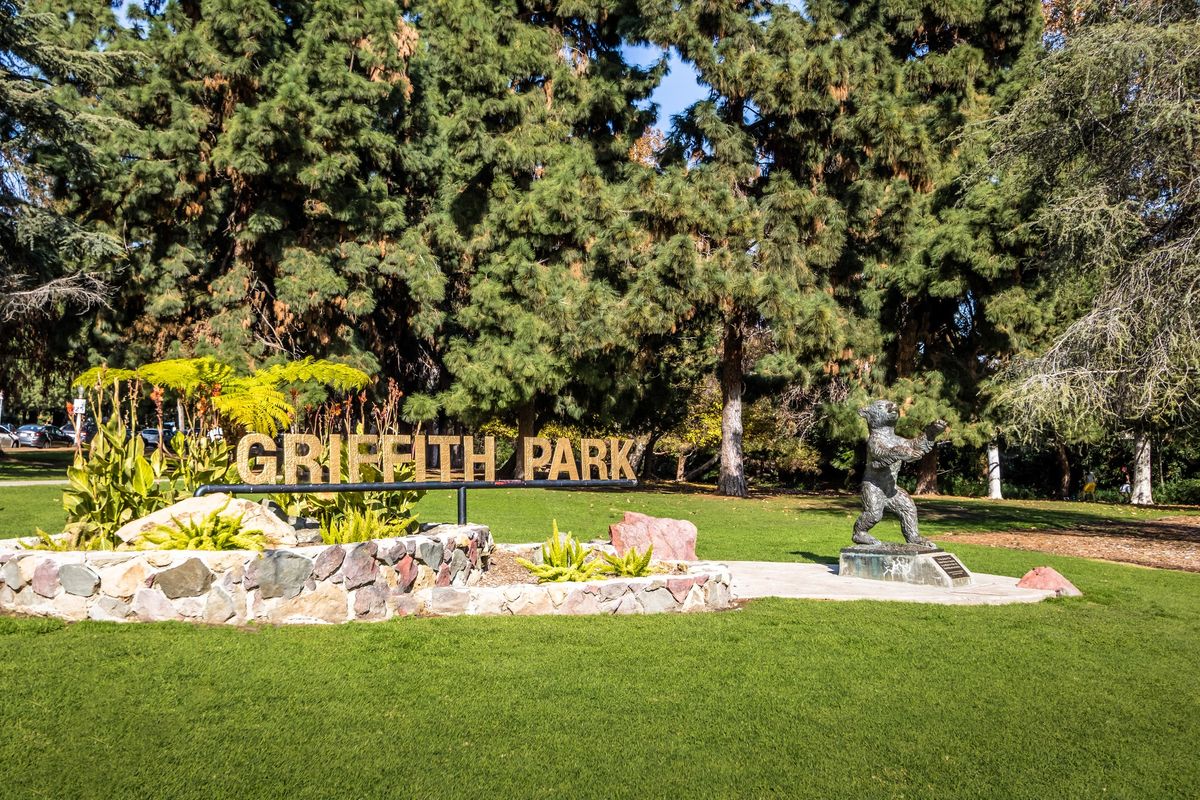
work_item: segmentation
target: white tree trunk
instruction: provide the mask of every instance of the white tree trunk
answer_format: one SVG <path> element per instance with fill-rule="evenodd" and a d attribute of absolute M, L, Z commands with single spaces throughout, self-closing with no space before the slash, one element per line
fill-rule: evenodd
<path fill-rule="evenodd" d="M 1131 503 L 1137 505 L 1153 505 L 1152 492 L 1151 448 L 1150 436 L 1147 432 L 1139 430 L 1134 435 L 1134 467 L 1132 485 Z"/>
<path fill-rule="evenodd" d="M 184 409 L 182 400 L 177 398 L 176 403 L 177 431 L 181 432 L 185 432 L 185 426 Z"/>
<path fill-rule="evenodd" d="M 745 497 L 748 493 L 744 469 L 743 450 L 742 396 L 743 388 L 743 342 L 742 333 L 737 321 L 727 322 L 724 335 L 721 382 L 723 407 L 722 412 L 722 433 L 720 449 L 720 469 L 718 481 L 718 493 L 727 496 Z"/>
<path fill-rule="evenodd" d="M 988 496 L 991 499 L 1002 499 L 1001 478 L 1001 471 L 998 442 L 990 442 L 987 446 L 988 480 L 989 493 Z"/>

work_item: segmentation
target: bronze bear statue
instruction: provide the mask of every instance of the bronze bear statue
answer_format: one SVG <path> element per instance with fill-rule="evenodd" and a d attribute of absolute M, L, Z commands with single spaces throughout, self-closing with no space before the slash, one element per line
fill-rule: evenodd
<path fill-rule="evenodd" d="M 864 510 L 854 524 L 853 543 L 861 545 L 878 545 L 882 543 L 868 532 L 882 517 L 886 508 L 898 515 L 905 541 L 912 545 L 935 546 L 919 535 L 916 508 L 910 496 L 895 483 L 902 463 L 917 461 L 933 449 L 936 439 L 948 426 L 942 419 L 931 423 L 922 435 L 914 439 L 906 439 L 895 434 L 894 426 L 898 418 L 898 410 L 895 404 L 886 400 L 877 400 L 858 410 L 859 415 L 866 419 L 869 430 L 867 450 L 867 463 L 862 482 L 861 493 Z"/>

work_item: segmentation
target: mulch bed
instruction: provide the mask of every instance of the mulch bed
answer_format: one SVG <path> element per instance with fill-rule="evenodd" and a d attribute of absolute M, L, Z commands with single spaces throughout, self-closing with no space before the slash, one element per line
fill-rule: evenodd
<path fill-rule="evenodd" d="M 1150 521 L 1129 522 L 1116 520 L 1071 530 L 1054 531 L 945 534 L 937 537 L 964 543 L 1031 550 L 1193 572 L 1200 572 L 1200 517 L 1176 517 Z"/>
<path fill-rule="evenodd" d="M 506 550 L 496 549 L 491 554 L 488 560 L 488 568 L 482 573 L 482 579 L 478 585 L 484 587 L 491 587 L 516 584 L 534 584 L 538 581 L 527 569 L 516 561 L 516 555 Z"/>

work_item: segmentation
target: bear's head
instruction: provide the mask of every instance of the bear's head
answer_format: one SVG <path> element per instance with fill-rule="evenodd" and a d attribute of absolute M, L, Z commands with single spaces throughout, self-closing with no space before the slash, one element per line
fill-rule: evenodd
<path fill-rule="evenodd" d="M 868 405 L 858 410 L 859 415 L 863 417 L 867 422 L 869 429 L 873 430 L 879 428 L 894 425 L 898 419 L 898 408 L 893 402 L 886 400 L 876 400 Z"/>

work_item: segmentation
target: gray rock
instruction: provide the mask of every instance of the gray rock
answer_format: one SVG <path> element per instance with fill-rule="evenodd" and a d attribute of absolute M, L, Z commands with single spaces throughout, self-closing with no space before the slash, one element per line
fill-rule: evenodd
<path fill-rule="evenodd" d="M 312 575 L 317 580 L 325 580 L 341 566 L 345 557 L 345 551 L 340 545 L 334 545 L 329 547 L 316 558 L 312 570 Z"/>
<path fill-rule="evenodd" d="M 645 591 L 640 596 L 640 602 L 647 613 L 656 613 L 677 610 L 678 602 L 670 591 L 665 587 Z"/>
<path fill-rule="evenodd" d="M 256 559 L 249 562 L 246 566 L 243 576 L 243 587 L 248 591 L 258 588 L 259 584 L 259 565 L 260 561 Z"/>
<path fill-rule="evenodd" d="M 442 543 L 434 538 L 429 540 L 419 541 L 416 545 L 416 558 L 427 565 L 436 570 L 443 561 L 444 557 L 444 549 Z"/>
<path fill-rule="evenodd" d="M 430 605 L 430 613 L 441 615 L 466 614 L 468 608 L 471 594 L 470 590 L 448 587 L 439 587 L 431 590 Z"/>
<path fill-rule="evenodd" d="M 298 529 L 296 534 L 297 546 L 319 545 L 325 544 L 319 528 L 315 529 Z"/>
<path fill-rule="evenodd" d="M 100 583 L 100 577 L 87 566 L 80 564 L 64 564 L 59 571 L 59 581 L 67 593 L 79 596 L 88 597 L 95 593 Z"/>
<path fill-rule="evenodd" d="M 376 557 L 385 564 L 389 566 L 394 566 L 399 560 L 405 556 L 407 552 L 406 547 L 403 541 L 397 541 L 394 545 L 379 549 Z"/>
<path fill-rule="evenodd" d="M 470 562 L 466 554 L 461 549 L 454 549 L 450 562 L 450 572 L 452 581 L 461 572 L 465 569 L 469 569 Z"/>
<path fill-rule="evenodd" d="M 364 542 L 353 547 L 345 559 L 342 569 L 346 589 L 354 589 L 375 581 L 378 574 L 378 567 L 375 558 L 377 547 L 374 542 Z"/>
<path fill-rule="evenodd" d="M 203 618 L 205 622 L 212 624 L 220 624 L 225 622 L 235 614 L 235 608 L 232 598 L 223 588 L 217 587 L 210 591 L 204 611 Z"/>
<path fill-rule="evenodd" d="M 355 616 L 360 619 L 381 619 L 385 617 L 387 612 L 387 601 L 389 593 L 388 587 L 382 581 L 359 589 L 355 592 L 354 605 Z"/>
<path fill-rule="evenodd" d="M 173 599 L 199 596 L 208 590 L 213 580 L 213 574 L 202 561 L 197 558 L 190 558 L 180 565 L 160 572 L 155 575 L 155 585 L 169 598 Z"/>
<path fill-rule="evenodd" d="M 123 621 L 127 619 L 131 611 L 130 606 L 121 600 L 105 596 L 91 605 L 88 611 L 88 617 L 93 620 L 102 621 Z"/>
<path fill-rule="evenodd" d="M 0 572 L 0 577 L 6 585 L 17 592 L 24 584 L 19 565 L 19 559 L 13 558 L 6 562 Z"/>
<path fill-rule="evenodd" d="M 310 559 L 290 551 L 268 551 L 264 557 L 257 562 L 258 587 L 262 598 L 284 597 L 289 599 L 297 596 L 312 573 L 313 563 Z"/>

